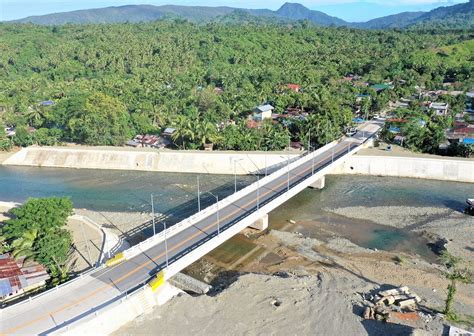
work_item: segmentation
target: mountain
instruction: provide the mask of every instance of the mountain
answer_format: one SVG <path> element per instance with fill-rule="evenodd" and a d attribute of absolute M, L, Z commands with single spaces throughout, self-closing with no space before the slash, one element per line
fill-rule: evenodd
<path fill-rule="evenodd" d="M 307 20 L 317 25 L 326 26 L 345 26 L 353 28 L 370 29 L 409 28 L 417 29 L 422 28 L 474 28 L 474 0 L 468 1 L 470 2 L 447 7 L 441 7 L 428 12 L 406 12 L 375 19 L 361 23 L 350 23 L 336 17 L 330 16 L 322 12 L 309 9 L 299 3 L 286 3 L 275 11 L 264 9 L 242 9 L 227 7 L 184 6 L 166 5 L 162 6 L 144 5 L 132 5 L 75 11 L 28 17 L 12 22 L 25 23 L 33 23 L 47 25 L 57 25 L 69 23 L 81 24 L 86 23 L 144 22 L 170 18 L 180 18 L 199 23 L 212 21 L 224 23 L 277 23 L 301 20 Z"/>
<path fill-rule="evenodd" d="M 90 23 L 144 22 L 158 20 L 168 17 L 178 17 L 195 22 L 224 21 L 230 20 L 235 21 L 241 18 L 244 22 L 249 20 L 248 15 L 259 17 L 275 18 L 277 22 L 282 21 L 308 20 L 316 24 L 325 26 L 332 25 L 348 25 L 345 21 L 325 14 L 321 12 L 311 10 L 299 4 L 293 3 L 286 3 L 281 8 L 276 11 L 265 9 L 240 9 L 229 7 L 180 6 L 168 5 L 161 6 L 145 5 L 132 5 L 83 10 L 37 16 L 32 16 L 13 21 L 19 23 L 32 23 L 46 25 L 57 25 L 69 23 L 81 24 Z"/>
<path fill-rule="evenodd" d="M 353 23 L 352 26 L 354 27 L 366 29 L 383 29 L 398 28 L 402 28 L 406 27 L 410 25 L 423 15 L 426 13 L 424 12 L 404 12 L 397 14 L 383 17 L 374 19 L 366 22 L 360 23 Z"/>
<path fill-rule="evenodd" d="M 341 26 L 347 25 L 347 22 L 341 19 L 334 17 L 328 15 L 324 13 L 319 11 L 311 10 L 300 4 L 296 3 L 285 3 L 282 7 L 277 10 L 276 13 L 278 16 L 293 20 L 308 20 L 314 23 L 326 26 L 332 25 Z"/>
<path fill-rule="evenodd" d="M 14 21 L 20 23 L 32 23 L 44 25 L 59 25 L 69 23 L 79 24 L 92 23 L 108 23 L 131 22 L 143 22 L 159 20 L 171 16 L 179 17 L 193 21 L 207 21 L 219 16 L 230 14 L 235 9 L 228 7 L 181 6 L 167 5 L 163 6 L 143 5 L 125 5 L 127 6 L 110 7 L 94 9 L 81 10 L 37 16 L 32 16 L 22 19 Z"/>
<path fill-rule="evenodd" d="M 429 28 L 434 27 L 456 29 L 474 29 L 474 0 L 470 0 L 469 2 L 447 7 L 440 7 L 428 12 L 416 19 L 413 25 L 414 27 L 423 28 Z"/>

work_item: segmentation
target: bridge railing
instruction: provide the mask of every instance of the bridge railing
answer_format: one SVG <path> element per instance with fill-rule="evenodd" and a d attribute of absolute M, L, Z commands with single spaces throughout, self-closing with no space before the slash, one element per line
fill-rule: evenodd
<path fill-rule="evenodd" d="M 144 290 L 147 285 L 147 280 L 111 299 L 107 302 L 99 305 L 82 314 L 60 324 L 53 329 L 48 331 L 48 333 L 67 328 L 69 329 L 73 324 L 85 318 L 90 318 L 108 309 L 137 294 L 139 290 Z M 166 235 L 177 232 L 192 225 L 192 221 L 198 220 L 215 213 L 217 210 L 217 205 L 215 204 L 210 206 L 198 213 L 168 229 Z M 359 150 L 363 144 L 370 140 L 375 135 L 373 134 L 361 143 L 348 145 L 348 151 L 340 153 L 334 156 L 317 169 L 317 173 L 339 160 L 347 154 Z M 339 141 L 335 141 L 315 151 L 304 156 L 300 159 L 290 164 L 290 170 L 302 164 L 307 162 L 337 145 Z M 219 202 L 219 206 L 223 207 L 231 203 L 236 199 L 255 191 L 256 183 L 254 183 L 233 194 Z M 204 239 L 196 243 L 188 249 L 173 257 L 168 261 L 172 263 L 181 258 L 205 243 L 215 236 L 209 235 Z M 285 167 L 263 178 L 259 181 L 263 185 L 280 176 L 287 174 L 287 167 Z M 293 187 L 308 179 L 312 175 L 312 171 L 299 178 L 291 183 L 290 187 Z M 220 229 L 224 231 L 243 219 L 239 217 L 228 223 Z M 269 203 L 287 191 L 283 190 L 264 201 L 263 205 Z M 157 243 L 157 236 L 164 238 L 164 231 L 148 239 L 150 243 Z M 242 216 L 245 217 L 258 210 L 254 207 Z M 139 250 L 135 248 L 131 248 L 127 251 L 133 251 L 138 252 Z M 146 245 L 142 244 L 140 248 L 151 248 Z M 157 266 L 160 267 L 165 267 L 165 262 Z M 180 224 L 178 228 L 172 228 Z"/>
<path fill-rule="evenodd" d="M 320 154 L 337 145 L 338 141 L 335 141 L 322 147 L 308 155 L 305 155 L 300 158 L 264 177 L 257 182 L 253 183 L 221 200 L 217 203 L 211 205 L 197 213 L 174 225 L 160 232 L 123 252 L 126 259 L 130 259 L 139 254 L 162 242 L 172 236 L 190 227 L 195 223 L 213 215 L 217 212 L 217 209 L 221 209 L 233 203 L 244 196 L 254 192 L 260 187 L 262 187 L 267 183 L 283 175 L 287 174 L 287 170 L 291 170 L 305 162 L 312 160 L 312 156 L 317 156 Z"/>

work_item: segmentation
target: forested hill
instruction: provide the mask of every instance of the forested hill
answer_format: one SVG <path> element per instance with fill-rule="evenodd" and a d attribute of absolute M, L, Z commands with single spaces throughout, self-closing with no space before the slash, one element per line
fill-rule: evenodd
<path fill-rule="evenodd" d="M 467 3 L 465 3 L 447 7 L 441 7 L 433 10 L 417 18 L 415 22 L 413 23 L 414 27 L 439 28 L 462 29 L 474 29 L 474 0 L 471 0 Z"/>
<path fill-rule="evenodd" d="M 32 16 L 15 21 L 21 23 L 33 23 L 45 25 L 59 25 L 69 23 L 81 24 L 88 23 L 148 22 L 170 18 L 180 18 L 198 23 L 215 22 L 225 22 L 240 23 L 253 22 L 257 23 L 282 22 L 306 20 L 320 26 L 344 26 L 367 29 L 405 28 L 409 27 L 420 28 L 444 28 L 469 29 L 474 27 L 474 0 L 469 0 L 471 2 L 447 7 L 441 7 L 429 12 L 407 12 L 388 16 L 360 23 L 351 23 L 315 10 L 311 10 L 298 3 L 286 3 L 276 11 L 265 9 L 240 9 L 229 7 L 179 6 L 169 5 L 162 6 L 142 5 L 132 5 L 75 11 L 37 16 Z"/>
<path fill-rule="evenodd" d="M 352 119 L 355 97 L 361 93 L 372 96 L 363 107 L 375 112 L 385 108 L 390 100 L 411 95 L 416 84 L 438 89 L 446 78 L 454 82 L 465 83 L 466 89 L 472 86 L 473 65 L 469 57 L 472 44 L 469 33 L 454 31 L 378 31 L 316 27 L 307 24 L 277 25 L 233 25 L 217 23 L 203 26 L 177 20 L 143 23 L 48 26 L 9 24 L 0 24 L 0 131 L 7 127 L 16 127 L 15 144 L 26 146 L 35 143 L 49 145 L 61 142 L 74 142 L 93 145 L 121 145 L 136 134 L 159 134 L 167 127 L 174 127 L 179 131 L 174 139 L 180 148 L 197 149 L 211 142 L 218 149 L 253 150 L 279 150 L 285 148 L 290 136 L 293 141 L 304 141 L 309 131 L 315 144 L 326 143 L 339 136 Z M 296 122 L 289 128 L 270 123 L 258 128 L 247 127 L 247 118 L 255 107 L 265 103 L 273 104 L 276 113 L 282 114 L 290 107 L 312 112 L 307 122 Z M 394 88 L 378 94 L 370 85 L 393 80 Z M 12 142 L 0 133 L 0 148 L 9 148 Z M 303 90 L 296 92 L 287 89 L 289 83 L 300 85 Z M 359 79 L 349 82 L 345 79 L 348 74 L 357 74 Z M 33 138 L 27 127 L 37 128 Z"/>

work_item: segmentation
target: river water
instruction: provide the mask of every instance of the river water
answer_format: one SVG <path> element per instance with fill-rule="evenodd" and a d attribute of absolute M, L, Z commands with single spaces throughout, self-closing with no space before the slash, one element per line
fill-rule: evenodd
<path fill-rule="evenodd" d="M 288 219 L 292 219 L 304 226 L 300 229 L 303 234 L 317 238 L 329 238 L 334 234 L 346 238 L 360 246 L 368 248 L 403 252 L 420 255 L 426 259 L 433 261 L 437 258 L 427 245 L 428 241 L 420 233 L 377 224 L 372 221 L 349 218 L 337 215 L 327 210 L 344 207 L 365 207 L 370 214 L 370 208 L 382 206 L 413 207 L 430 207 L 463 211 L 466 199 L 474 194 L 474 185 L 469 183 L 461 183 L 403 178 L 364 176 L 347 176 L 326 176 L 326 188 L 322 190 L 305 190 L 271 213 L 270 220 L 277 228 L 285 226 Z"/>
<path fill-rule="evenodd" d="M 354 206 L 363 206 L 367 207 L 386 206 L 431 207 L 462 210 L 464 200 L 474 194 L 473 184 L 399 178 L 351 176 L 327 176 L 326 181 L 326 188 L 320 191 L 307 189 L 275 210 L 270 215 L 271 226 L 275 228 L 283 226 L 289 218 L 306 224 L 306 233 L 319 239 L 329 231 L 349 239 L 358 245 L 370 248 L 405 251 L 428 257 L 430 253 L 425 240 L 417 234 L 377 224 L 370 221 L 350 219 L 332 214 L 324 209 Z M 168 173 L 67 169 L 24 167 L 0 167 L 0 201 L 10 201 L 23 202 L 29 197 L 70 196 L 75 207 L 101 211 L 141 212 L 150 210 L 150 194 L 154 195 L 155 211 L 163 213 L 170 212 L 184 204 L 190 204 L 193 209 L 197 193 L 197 176 L 193 174 L 180 174 Z M 234 191 L 234 176 L 199 175 L 200 191 L 210 191 L 221 199 Z M 254 181 L 255 177 L 238 177 L 238 189 Z M 207 193 L 203 193 L 203 202 L 211 202 L 213 197 Z"/>
<path fill-rule="evenodd" d="M 73 202 L 74 207 L 100 211 L 135 212 L 150 211 L 150 194 L 154 195 L 155 212 L 165 213 L 178 206 L 197 198 L 197 174 L 188 174 L 102 170 L 50 168 L 22 167 L 0 167 L 0 201 L 8 201 L 23 202 L 29 197 L 69 196 Z M 220 198 L 230 195 L 234 190 L 234 177 L 227 175 L 209 175 L 201 174 L 199 178 L 200 190 L 205 201 L 213 197 L 206 192 L 211 192 Z M 242 188 L 255 180 L 255 177 L 238 177 L 238 188 Z"/>

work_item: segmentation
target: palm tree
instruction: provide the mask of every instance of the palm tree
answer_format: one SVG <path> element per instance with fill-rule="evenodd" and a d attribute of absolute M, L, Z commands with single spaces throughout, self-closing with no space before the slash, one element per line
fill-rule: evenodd
<path fill-rule="evenodd" d="M 34 252 L 33 245 L 36 239 L 38 234 L 38 230 L 34 229 L 23 233 L 22 237 L 18 238 L 13 241 L 12 246 L 13 250 L 12 255 L 14 258 L 25 257 L 25 261 L 33 259 L 35 254 Z"/>

